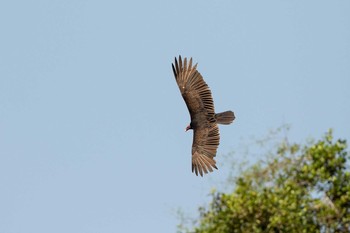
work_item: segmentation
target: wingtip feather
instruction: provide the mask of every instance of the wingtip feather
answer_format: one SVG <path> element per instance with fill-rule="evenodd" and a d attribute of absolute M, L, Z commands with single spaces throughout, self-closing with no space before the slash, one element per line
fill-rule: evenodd
<path fill-rule="evenodd" d="M 195 153 L 192 157 L 192 172 L 194 172 L 198 177 L 198 172 L 202 177 L 204 173 L 205 174 L 208 174 L 209 172 L 213 172 L 213 168 L 218 169 L 216 166 L 216 163 L 214 159 L 204 155 L 203 154 Z"/>

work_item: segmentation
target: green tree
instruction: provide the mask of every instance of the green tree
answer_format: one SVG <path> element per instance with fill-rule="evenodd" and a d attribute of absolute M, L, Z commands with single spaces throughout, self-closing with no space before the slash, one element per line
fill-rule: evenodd
<path fill-rule="evenodd" d="M 267 162 L 255 164 L 235 179 L 233 186 L 233 192 L 228 193 L 213 191 L 211 203 L 206 207 L 199 207 L 200 216 L 193 230 L 187 230 L 187 232 L 205 233 L 246 232 L 298 232 L 350 232 L 350 186 L 349 155 L 346 150 L 347 146 L 346 141 L 340 139 L 334 141 L 331 130 L 320 140 L 306 145 L 290 144 L 285 141 L 279 144 L 274 156 L 270 157 Z"/>

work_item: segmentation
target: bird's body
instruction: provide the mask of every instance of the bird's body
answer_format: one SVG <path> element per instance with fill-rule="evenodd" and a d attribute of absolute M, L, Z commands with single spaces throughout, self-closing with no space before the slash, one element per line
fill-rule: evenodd
<path fill-rule="evenodd" d="M 215 160 L 214 160 L 220 140 L 219 131 L 217 124 L 230 124 L 235 118 L 234 113 L 231 111 L 215 114 L 213 101 L 210 89 L 203 79 L 201 75 L 196 69 L 197 65 L 192 66 L 192 57 L 190 60 L 188 65 L 186 57 L 183 64 L 180 55 L 179 64 L 175 57 L 175 65 L 172 63 L 173 72 L 181 93 L 190 113 L 191 119 L 191 123 L 185 130 L 192 129 L 194 130 L 192 149 L 192 171 L 203 176 L 203 173 L 213 172 L 213 168 L 217 169 Z"/>

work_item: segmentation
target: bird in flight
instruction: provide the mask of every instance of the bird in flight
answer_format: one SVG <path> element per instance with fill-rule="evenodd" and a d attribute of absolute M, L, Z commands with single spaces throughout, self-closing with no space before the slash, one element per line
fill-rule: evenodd
<path fill-rule="evenodd" d="M 211 92 L 208 86 L 201 75 L 197 70 L 197 63 L 192 67 L 192 57 L 187 64 L 187 60 L 185 57 L 183 63 L 180 55 L 179 57 L 179 62 L 175 57 L 175 64 L 172 64 L 172 67 L 176 81 L 190 114 L 191 120 L 190 124 L 186 127 L 186 131 L 192 129 L 194 133 L 193 135 L 192 154 L 192 170 L 198 177 L 198 173 L 202 176 L 207 173 L 213 171 L 213 168 L 217 169 L 215 158 L 220 139 L 218 124 L 222 124 L 227 125 L 232 123 L 235 118 L 233 111 L 227 111 L 220 113 L 215 113 L 213 100 Z"/>

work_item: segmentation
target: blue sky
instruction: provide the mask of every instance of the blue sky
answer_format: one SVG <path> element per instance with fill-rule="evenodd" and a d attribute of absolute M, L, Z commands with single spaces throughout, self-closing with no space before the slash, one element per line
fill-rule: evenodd
<path fill-rule="evenodd" d="M 223 155 L 239 150 L 243 140 L 264 135 L 270 130 L 285 124 L 291 124 L 290 138 L 299 142 L 311 137 L 318 138 L 330 127 L 334 128 L 336 137 L 350 139 L 350 90 L 350 1 L 236 1 L 232 0 L 214 1 L 123 1 L 41 1 L 4 1 L 0 3 L 0 166 L 0 232 L 12 233 L 175 232 L 178 221 L 174 213 L 178 207 L 193 215 L 197 207 L 209 200 L 207 193 L 219 182 L 224 181 L 231 166 L 224 164 Z M 190 172 L 192 133 L 183 133 L 190 117 L 172 75 L 171 64 L 178 54 L 193 58 L 212 91 L 217 111 L 234 110 L 237 118 L 233 125 L 220 127 L 222 138 L 217 157 L 220 170 L 203 178 L 197 177 Z M 245 159 L 243 154 L 235 153 L 234 161 Z"/>

